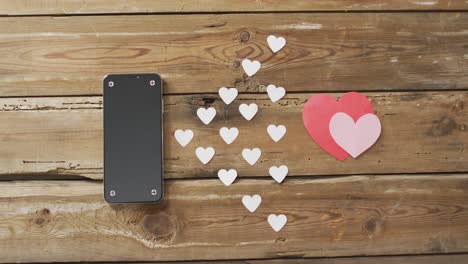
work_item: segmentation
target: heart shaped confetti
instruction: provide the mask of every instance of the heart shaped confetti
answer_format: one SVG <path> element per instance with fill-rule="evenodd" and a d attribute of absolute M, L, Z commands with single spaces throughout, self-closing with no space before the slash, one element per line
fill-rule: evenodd
<path fill-rule="evenodd" d="M 267 38 L 267 42 L 271 50 L 275 53 L 282 49 L 286 44 L 286 39 L 282 37 L 277 37 L 273 35 L 269 35 Z"/>
<path fill-rule="evenodd" d="M 282 87 L 276 87 L 275 85 L 271 84 L 267 86 L 266 90 L 269 97 L 272 102 L 276 102 L 285 96 L 286 92 L 284 88 Z"/>
<path fill-rule="evenodd" d="M 366 114 L 362 116 L 355 123 L 352 117 L 351 117 L 345 113 L 339 112 L 332 117 L 330 121 L 329 127 L 331 135 L 338 145 L 350 154 L 354 158 L 358 157 L 375 143 L 381 134 L 381 124 L 379 118 L 374 114 Z"/>
<path fill-rule="evenodd" d="M 271 213 L 268 217 L 268 222 L 272 228 L 275 232 L 278 232 L 286 225 L 287 221 L 287 217 L 283 214 L 278 215 L 272 214 Z"/>
<path fill-rule="evenodd" d="M 225 186 L 229 186 L 234 182 L 238 175 L 236 170 L 232 169 L 228 170 L 222 169 L 218 171 L 218 178 L 222 181 Z"/>
<path fill-rule="evenodd" d="M 210 107 L 206 109 L 204 108 L 199 108 L 197 111 L 197 115 L 202 122 L 207 125 L 213 120 L 216 115 L 216 111 L 215 108 L 211 107 Z"/>
<path fill-rule="evenodd" d="M 253 165 L 257 162 L 261 155 L 261 151 L 259 148 L 249 149 L 247 148 L 242 151 L 242 155 L 245 160 L 251 165 Z"/>
<path fill-rule="evenodd" d="M 235 88 L 231 88 L 221 87 L 219 90 L 219 94 L 222 100 L 228 105 L 232 102 L 234 101 L 238 94 L 238 90 Z"/>
<path fill-rule="evenodd" d="M 195 152 L 198 158 L 203 164 L 207 164 L 214 156 L 215 154 L 215 150 L 211 147 L 204 148 L 202 147 L 198 147 Z"/>
<path fill-rule="evenodd" d="M 239 135 L 239 131 L 237 128 L 233 127 L 232 128 L 222 127 L 219 131 L 219 133 L 222 138 L 227 144 L 231 144 L 238 136 Z"/>
<path fill-rule="evenodd" d="M 270 167 L 269 172 L 270 175 L 276 182 L 281 183 L 286 177 L 288 173 L 288 167 L 284 165 L 278 166 L 280 167 L 274 166 Z"/>
<path fill-rule="evenodd" d="M 248 105 L 246 104 L 241 104 L 239 107 L 239 111 L 246 120 L 250 121 L 256 114 L 258 110 L 258 108 L 257 104 L 253 103 L 252 103 Z"/>
<path fill-rule="evenodd" d="M 262 199 L 260 195 L 255 195 L 251 196 L 247 195 L 244 195 L 242 199 L 242 202 L 246 209 L 251 212 L 255 212 L 261 203 Z"/>
<path fill-rule="evenodd" d="M 329 126 L 332 116 L 338 112 L 343 112 L 349 115 L 355 120 L 364 115 L 370 113 L 374 113 L 373 107 L 369 100 L 365 95 L 355 92 L 350 92 L 341 96 L 338 101 L 332 96 L 325 94 L 320 94 L 310 97 L 304 107 L 303 112 L 303 123 L 308 133 L 319 146 L 335 158 L 342 161 L 348 157 L 348 153 L 343 148 L 339 146 L 331 136 Z"/>
<path fill-rule="evenodd" d="M 246 74 L 250 77 L 252 76 L 259 71 L 261 67 L 261 63 L 260 62 L 255 60 L 253 61 L 252 61 L 248 59 L 244 59 L 241 64 Z"/>
<path fill-rule="evenodd" d="M 276 126 L 272 124 L 271 124 L 267 127 L 267 131 L 269 135 L 272 139 L 273 141 L 277 142 L 285 135 L 286 131 L 286 127 L 283 125 Z"/>
<path fill-rule="evenodd" d="M 184 147 L 189 144 L 192 139 L 193 139 L 194 135 L 193 131 L 189 129 L 185 130 L 177 129 L 174 134 L 174 136 L 179 144 L 183 147 Z"/>

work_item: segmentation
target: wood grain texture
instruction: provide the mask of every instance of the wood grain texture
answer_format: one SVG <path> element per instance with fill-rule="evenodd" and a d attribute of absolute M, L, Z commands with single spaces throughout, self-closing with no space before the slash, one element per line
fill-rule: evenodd
<path fill-rule="evenodd" d="M 0 182 L 0 248 L 1 262 L 96 261 L 128 261 L 261 258 L 308 257 L 442 253 L 466 252 L 468 248 L 468 175 L 391 176 L 357 176 L 316 180 L 292 180 L 280 185 L 270 180 L 240 180 L 228 188 L 218 180 L 202 180 L 168 181 L 166 185 L 166 196 L 162 204 L 110 206 L 102 200 L 102 184 L 88 181 L 46 181 Z M 288 224 L 278 233 L 273 232 L 265 220 L 270 213 L 282 213 L 288 216 Z M 248 212 L 241 203 L 242 195 L 256 193 L 262 194 L 262 203 L 255 213 Z"/>
<path fill-rule="evenodd" d="M 256 176 L 267 176 L 270 166 L 288 165 L 290 176 L 399 173 L 468 172 L 468 155 L 466 149 L 468 143 L 467 128 L 468 120 L 467 109 L 464 105 L 468 97 L 468 92 L 449 92 L 367 93 L 382 123 L 383 131 L 380 139 L 372 148 L 357 159 L 348 158 L 345 162 L 338 161 L 324 152 L 308 135 L 302 124 L 302 107 L 311 94 L 290 94 L 277 103 L 272 103 L 265 94 L 241 95 L 228 107 L 215 95 L 165 96 L 165 138 L 165 178 L 216 177 L 218 169 L 236 169 L 241 177 Z M 4 98 L 0 100 L 0 126 L 2 145 L 0 152 L 0 178 L 7 179 L 34 174 L 43 174 L 49 177 L 68 178 L 79 176 L 95 179 L 102 179 L 102 97 L 89 97 L 19 98 Z M 267 135 L 266 128 L 269 124 L 286 125 L 288 133 L 280 142 L 274 143 Z M 187 147 L 182 148 L 172 136 L 176 129 L 192 129 L 196 136 Z M 197 108 L 212 106 L 217 109 L 217 116 L 211 124 L 206 126 L 196 116 Z M 240 128 L 240 135 L 232 145 L 226 145 L 219 135 L 219 129 L 224 126 Z M 195 155 L 195 149 L 200 146 L 216 148 L 216 155 L 208 165 L 202 165 Z M 241 156 L 242 149 L 258 147 L 264 152 L 256 166 L 250 166 Z M 255 103 L 259 104 L 259 111 L 252 121 L 246 121 L 238 111 L 239 103 Z"/>
<path fill-rule="evenodd" d="M 124 0 L 37 0 L 33 1 L 23 0 L 17 0 L 13 1 L 5 0 L 0 0 L 0 15 L 25 15 L 48 14 L 83 14 L 116 13 L 156 13 L 173 12 L 177 13 L 194 12 L 247 12 L 284 11 L 339 11 L 360 10 L 360 11 L 381 10 L 466 10 L 468 4 L 463 0 L 414 1 L 406 0 L 368 0 L 364 1 L 360 0 L 323 0 L 317 1 L 269 0 L 254 1 L 248 0 L 231 0 L 227 1 L 211 0 Z"/>
<path fill-rule="evenodd" d="M 186 93 L 215 93 L 221 86 L 237 86 L 241 92 L 257 92 L 270 83 L 285 87 L 289 91 L 335 91 L 356 90 L 367 91 L 400 90 L 452 90 L 468 88 L 468 58 L 466 49 L 468 13 L 346 13 L 288 14 L 275 13 L 271 14 L 250 14 L 118 16 L 24 17 L 0 17 L 0 59 L 0 96 L 69 95 L 102 95 L 102 78 L 111 73 L 159 72 L 165 81 L 165 94 Z M 239 65 L 243 58 L 257 59 L 263 63 L 262 69 L 254 77 L 248 78 Z M 268 33 L 287 37 L 287 46 L 276 55 L 271 52 L 266 43 Z"/>

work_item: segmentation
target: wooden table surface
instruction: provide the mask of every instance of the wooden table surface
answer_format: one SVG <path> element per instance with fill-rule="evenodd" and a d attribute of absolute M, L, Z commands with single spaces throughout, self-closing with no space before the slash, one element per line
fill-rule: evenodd
<path fill-rule="evenodd" d="M 0 0 L 0 262 L 65 262 L 212 261 L 216 263 L 305 263 L 328 264 L 377 263 L 468 263 L 468 106 L 468 2 L 464 0 L 413 1 L 409 0 L 320 0 L 316 1 L 232 0 L 128 0 Z M 103 161 L 102 78 L 109 73 L 137 73 L 158 72 L 164 80 L 165 121 L 165 197 L 162 203 L 154 205 L 108 205 L 103 198 Z M 337 96 L 352 89 L 369 95 L 384 130 L 375 146 L 356 160 L 337 161 L 319 148 L 308 135 L 302 124 L 302 109 L 308 98 L 316 93 L 327 93 Z M 217 171 L 228 166 L 238 169 L 240 178 L 227 188 L 217 178 Z M 253 121 L 247 122 L 238 114 L 238 104 L 256 102 L 261 109 Z M 281 164 L 289 165 L 289 175 L 283 184 L 276 184 L 268 174 L 268 167 Z M 217 150 L 212 162 L 203 166 L 194 155 L 195 147 L 210 145 Z M 273 143 L 266 134 L 266 126 L 272 123 L 285 125 L 289 131 L 279 143 Z M 237 87 L 241 95 L 227 107 L 216 94 L 220 86 Z M 262 61 L 263 69 L 248 79 L 239 64 L 244 57 Z M 279 233 L 274 232 L 265 220 L 270 213 L 282 213 L 288 216 L 288 223 Z M 240 155 L 242 148 L 260 147 L 264 152 L 256 166 L 249 166 Z M 263 203 L 253 215 L 241 203 L 242 195 L 257 193 L 263 197 Z M 239 127 L 240 137 L 228 148 L 218 134 L 219 127 Z M 271 83 L 286 87 L 287 95 L 278 103 L 271 103 L 264 88 Z M 194 130 L 196 137 L 185 149 L 171 136 L 178 128 Z M 196 108 L 216 107 L 218 114 L 210 125 L 204 126 L 196 117 Z M 272 54 L 265 41 L 269 34 L 284 36 L 288 43 L 278 54 Z"/>

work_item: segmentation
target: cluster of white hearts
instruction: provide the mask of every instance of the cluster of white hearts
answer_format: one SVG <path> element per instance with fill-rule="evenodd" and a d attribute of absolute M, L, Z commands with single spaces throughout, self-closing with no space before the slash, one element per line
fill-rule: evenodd
<path fill-rule="evenodd" d="M 284 136 L 287 130 L 284 125 L 277 125 L 269 124 L 266 130 L 273 142 L 279 142 Z M 218 131 L 225 143 L 230 144 L 234 142 L 239 135 L 239 129 L 235 127 L 223 127 Z M 197 158 L 204 164 L 209 163 L 213 158 L 216 150 L 212 147 L 198 147 L 195 151 Z M 262 151 L 258 148 L 244 148 L 241 154 L 248 164 L 255 165 L 260 158 Z M 183 130 L 179 129 L 175 131 L 174 135 L 179 144 L 184 147 L 190 143 L 194 136 L 193 130 Z M 202 122 L 208 126 L 216 115 L 216 109 L 212 107 L 207 108 L 198 108 L 197 115 Z M 289 169 L 284 165 L 278 166 L 274 166 L 270 167 L 269 172 L 272 178 L 279 183 L 283 181 L 287 175 Z M 219 94 L 222 100 L 228 105 L 234 101 L 238 94 L 237 88 L 229 88 L 223 87 L 219 89 Z M 239 107 L 239 111 L 246 120 L 251 120 L 259 110 L 257 104 L 253 103 L 249 105 L 242 103 Z M 231 185 L 237 177 L 237 171 L 232 169 L 228 170 L 221 169 L 218 172 L 219 179 L 227 186 Z M 269 95 L 272 102 L 276 102 L 285 95 L 285 89 L 282 87 L 277 87 L 273 85 L 269 85 Z M 277 91 L 279 91 L 279 96 Z"/>
<path fill-rule="evenodd" d="M 212 147 L 198 147 L 195 151 L 196 156 L 204 165 L 211 161 L 215 154 L 215 149 Z M 249 104 L 239 104 L 239 113 L 248 121 L 252 120 L 258 111 L 258 105 L 254 103 Z M 191 129 L 186 130 L 176 129 L 174 135 L 179 144 L 184 147 L 188 145 L 195 135 Z M 282 139 L 286 132 L 286 127 L 283 125 L 277 125 L 270 124 L 267 128 L 267 132 L 273 141 L 277 142 Z M 246 148 L 242 150 L 242 156 L 248 164 L 254 166 L 261 156 L 261 150 L 257 148 L 250 149 Z M 254 212 L 259 206 L 262 200 L 260 195 L 257 194 L 252 196 L 243 195 L 242 202 L 249 212 Z M 218 176 L 225 186 L 229 186 L 234 182 L 238 175 L 236 170 L 232 169 L 226 170 L 221 168 L 218 172 Z M 278 232 L 283 228 L 287 221 L 287 217 L 282 214 L 278 215 L 270 214 L 267 220 L 274 231 Z M 228 144 L 233 143 L 239 135 L 239 130 L 235 127 L 230 128 L 222 127 L 219 131 L 221 138 Z M 202 122 L 206 125 L 210 124 L 216 115 L 216 109 L 212 107 L 207 108 L 198 108 L 197 115 Z M 270 167 L 269 172 L 272 178 L 280 184 L 288 174 L 288 167 L 284 165 Z M 276 102 L 285 96 L 286 92 L 284 88 L 271 84 L 267 86 L 267 94 L 272 102 Z M 238 95 L 238 89 L 222 87 L 219 90 L 219 95 L 224 102 L 228 105 L 232 103 Z M 254 75 L 261 67 L 261 62 L 244 59 L 242 62 L 242 66 L 245 72 L 249 77 Z M 286 45 L 286 41 L 284 38 L 271 35 L 267 39 L 268 45 L 275 54 Z"/>

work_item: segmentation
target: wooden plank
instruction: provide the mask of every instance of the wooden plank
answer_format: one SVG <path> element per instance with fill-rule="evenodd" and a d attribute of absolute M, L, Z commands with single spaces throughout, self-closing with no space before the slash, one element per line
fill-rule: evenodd
<path fill-rule="evenodd" d="M 27 15 L 50 14 L 84 14 L 117 13 L 156 13 L 173 12 L 177 13 L 194 12 L 254 12 L 277 11 L 344 11 L 359 10 L 359 11 L 380 10 L 467 10 L 467 3 L 463 0 L 416 1 L 404 0 L 394 0 L 390 1 L 380 0 L 370 0 L 366 1 L 352 0 L 301 1 L 283 0 L 279 1 L 271 0 L 254 1 L 248 0 L 221 1 L 215 0 L 188 0 L 190 1 L 176 0 L 169 1 L 161 0 L 55 0 L 38 0 L 34 1 L 20 0 L 11 1 L 5 0 L 0 0 L 0 15 Z"/>
<path fill-rule="evenodd" d="M 418 255 L 396 256 L 359 257 L 316 258 L 286 259 L 273 259 L 251 260 L 241 260 L 235 261 L 231 260 L 227 261 L 197 261 L 196 264 L 275 264 L 279 263 L 290 264 L 373 264 L 377 263 L 384 264 L 436 264 L 459 263 L 464 263 L 468 262 L 468 254 L 440 254 L 438 255 Z M 187 262 L 151 262 L 155 264 L 176 264 L 185 263 Z M 147 262 L 137 264 L 149 264 Z"/>
<path fill-rule="evenodd" d="M 290 176 L 395 173 L 468 172 L 467 135 L 468 111 L 464 104 L 468 98 L 468 92 L 426 92 L 372 93 L 368 94 L 382 123 L 383 131 L 380 139 L 369 151 L 355 160 L 351 158 L 344 162 L 338 161 L 324 152 L 308 135 L 302 124 L 302 110 L 304 104 L 311 94 L 289 94 L 278 103 L 272 103 L 265 94 L 253 94 L 241 95 L 229 107 L 215 95 L 165 96 L 165 178 L 215 177 L 219 169 L 235 168 L 241 177 L 268 175 L 269 166 L 288 165 Z M 81 176 L 96 179 L 102 179 L 102 97 L 4 98 L 0 100 L 0 132 L 2 144 L 0 151 L 0 178 L 10 179 L 16 175 L 44 174 L 53 177 Z M 217 110 L 217 118 L 207 127 L 196 116 L 197 107 L 214 106 Z M 196 138 L 184 149 L 175 141 L 173 134 L 176 129 L 193 129 Z M 269 124 L 286 125 L 288 132 L 279 143 L 274 143 L 267 135 L 266 128 Z M 259 162 L 254 166 L 249 166 L 241 156 L 241 149 L 259 147 L 263 152 Z M 246 121 L 238 112 L 239 103 L 254 103 L 259 104 L 259 112 L 252 121 Z M 200 146 L 216 148 L 216 155 L 208 165 L 202 165 L 195 155 L 195 149 Z M 228 147 L 221 138 L 218 131 L 223 126 L 240 128 L 240 136 Z"/>
<path fill-rule="evenodd" d="M 146 205 L 128 205 L 110 206 L 103 201 L 102 184 L 88 181 L 44 181 L 0 182 L 0 262 L 137 261 L 215 259 L 352 256 L 468 252 L 468 174 L 458 175 L 431 175 L 415 177 L 399 176 L 357 176 L 316 180 L 292 180 L 280 185 L 270 180 L 241 180 L 227 188 L 218 180 L 166 181 L 166 196 L 162 204 Z M 282 213 L 288 216 L 288 224 L 278 233 L 273 232 L 265 220 L 270 213 Z M 262 203 L 255 213 L 248 212 L 241 203 L 242 195 L 256 193 L 262 195 Z"/>
<path fill-rule="evenodd" d="M 289 91 L 338 91 L 357 90 L 368 91 L 399 90 L 466 89 L 468 85 L 468 57 L 466 53 L 468 13 L 348 13 L 286 14 L 277 13 L 273 14 L 254 14 L 119 16 L 25 17 L 0 17 L 0 58 L 0 96 L 67 95 L 102 95 L 102 80 L 105 75 L 112 73 L 158 72 L 165 81 L 165 93 L 216 93 L 220 86 L 237 86 L 241 91 L 256 92 L 261 91 L 263 86 L 272 83 L 283 86 Z M 287 37 L 288 45 L 275 56 L 266 45 L 266 36 L 271 33 Z M 246 57 L 263 62 L 262 71 L 248 79 L 240 66 L 240 61 Z"/>

